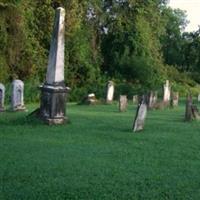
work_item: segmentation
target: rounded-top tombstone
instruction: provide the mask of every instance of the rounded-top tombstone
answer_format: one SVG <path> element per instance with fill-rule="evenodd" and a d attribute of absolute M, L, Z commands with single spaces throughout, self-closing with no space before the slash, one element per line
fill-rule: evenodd
<path fill-rule="evenodd" d="M 171 90 L 169 82 L 169 80 L 166 80 L 166 83 L 164 85 L 163 90 L 164 88 L 163 101 L 165 103 L 169 103 L 171 94 Z"/>
<path fill-rule="evenodd" d="M 25 110 L 24 101 L 24 83 L 20 80 L 14 80 L 12 83 L 12 88 L 11 105 L 11 109 L 14 111 L 21 111 Z"/>
<path fill-rule="evenodd" d="M 4 111 L 4 106 L 5 92 L 5 87 L 1 82 L 0 85 L 0 112 Z"/>
<path fill-rule="evenodd" d="M 107 85 L 107 90 L 106 103 L 112 103 L 114 96 L 114 82 L 113 81 L 109 81 Z"/>

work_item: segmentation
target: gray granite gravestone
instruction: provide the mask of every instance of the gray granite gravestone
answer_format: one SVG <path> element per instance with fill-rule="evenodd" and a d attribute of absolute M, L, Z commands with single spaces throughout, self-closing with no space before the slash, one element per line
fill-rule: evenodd
<path fill-rule="evenodd" d="M 135 132 L 143 130 L 145 121 L 147 114 L 147 97 L 144 95 L 143 95 L 138 106 L 135 117 L 133 124 L 133 132 Z"/>
<path fill-rule="evenodd" d="M 109 81 L 107 85 L 107 90 L 106 103 L 109 103 L 107 104 L 112 103 L 114 96 L 114 85 L 113 81 Z"/>
<path fill-rule="evenodd" d="M 0 112 L 4 111 L 4 106 L 5 92 L 5 87 L 1 82 L 0 85 Z"/>
<path fill-rule="evenodd" d="M 24 101 L 24 83 L 20 80 L 14 80 L 12 83 L 12 87 L 11 104 L 11 110 L 16 111 L 23 111 L 25 110 Z"/>
<path fill-rule="evenodd" d="M 128 102 L 127 96 L 125 95 L 120 95 L 119 102 L 119 111 L 122 112 L 126 111 L 127 106 Z"/>
<path fill-rule="evenodd" d="M 41 101 L 39 114 L 41 118 L 49 124 L 64 124 L 67 120 L 65 109 L 66 109 L 66 97 L 68 89 L 65 85 L 64 80 L 64 43 L 65 21 L 65 10 L 59 6 L 56 11 L 55 19 L 52 38 L 49 56 L 47 71 L 46 77 L 46 81 L 42 87 L 41 85 Z"/>

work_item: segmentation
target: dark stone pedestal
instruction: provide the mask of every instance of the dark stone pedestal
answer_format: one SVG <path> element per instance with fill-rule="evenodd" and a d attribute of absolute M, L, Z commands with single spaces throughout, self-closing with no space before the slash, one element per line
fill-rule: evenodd
<path fill-rule="evenodd" d="M 42 119 L 50 125 L 57 124 L 63 124 L 67 122 L 68 121 L 66 115 L 66 99 L 68 90 L 66 87 L 62 86 L 55 86 L 45 85 L 41 87 L 40 86 L 41 92 L 41 102 L 39 114 Z"/>

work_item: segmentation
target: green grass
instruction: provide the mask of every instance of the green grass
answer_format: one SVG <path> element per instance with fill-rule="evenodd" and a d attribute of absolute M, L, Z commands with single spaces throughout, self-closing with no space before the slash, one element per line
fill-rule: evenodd
<path fill-rule="evenodd" d="M 117 105 L 79 106 L 71 104 L 68 107 L 68 116 L 70 117 L 71 123 L 67 125 L 59 126 L 50 126 L 44 125 L 36 120 L 25 119 L 28 113 L 0 113 L 0 199 L 4 200 L 8 199 L 13 200 L 17 199 L 22 200 L 42 199 L 53 200 L 69 199 L 86 200 L 112 200 L 116 199 L 120 200 L 137 199 L 145 200 L 178 199 L 200 199 L 200 122 L 187 123 L 183 121 L 184 117 L 184 106 L 174 109 L 169 109 L 162 111 L 149 111 L 144 131 L 136 134 L 131 131 L 134 114 L 136 108 L 130 105 L 128 111 L 124 113 L 119 113 Z M 27 106 L 31 112 L 36 106 L 36 105 Z"/>

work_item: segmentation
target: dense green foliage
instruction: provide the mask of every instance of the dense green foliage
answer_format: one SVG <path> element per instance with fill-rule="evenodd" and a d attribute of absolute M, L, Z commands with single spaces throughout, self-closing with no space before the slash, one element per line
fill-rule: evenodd
<path fill-rule="evenodd" d="M 32 200 L 40 199 L 57 200 L 69 199 L 74 200 L 86 200 L 90 199 L 97 200 L 131 199 L 135 200 L 139 199 L 158 200 L 175 199 L 180 200 L 187 199 L 200 200 L 199 184 L 200 152 L 199 146 L 200 136 L 199 132 L 200 124 L 196 122 L 189 123 L 183 122 L 184 104 L 173 110 L 149 111 L 144 132 L 137 134 L 132 133 L 131 128 L 134 114 L 136 110 L 130 104 L 128 111 L 124 113 L 117 112 L 117 105 L 108 106 L 104 105 L 98 106 L 86 106 L 68 105 L 68 114 L 71 120 L 71 124 L 54 127 L 45 126 L 37 121 L 31 120 L 31 123 L 26 119 L 27 113 L 0 113 L 0 158 L 1 162 L 0 169 L 0 199 L 5 200 L 23 200 L 27 199 Z M 35 106 L 29 106 L 30 111 L 35 109 Z"/>
<path fill-rule="evenodd" d="M 194 88 L 200 81 L 200 35 L 199 31 L 192 33 L 184 33 L 183 30 L 187 23 L 185 13 L 179 10 L 173 10 L 167 7 L 167 0 L 149 0 L 145 1 L 137 0 L 125 0 L 121 1 L 113 0 L 90 0 L 86 1 L 74 0 L 0 0 L 0 82 L 6 83 L 15 78 L 19 78 L 36 87 L 44 81 L 47 63 L 53 23 L 54 17 L 54 10 L 59 6 L 65 7 L 66 11 L 66 50 L 65 54 L 66 74 L 66 84 L 73 89 L 70 98 L 76 100 L 89 92 L 94 92 L 98 94 L 102 94 L 102 89 L 109 78 L 112 79 L 118 84 L 126 84 L 131 86 L 131 88 L 143 91 L 160 87 L 164 80 L 168 79 L 183 92 L 187 92 L 187 90 L 181 88 Z"/>

